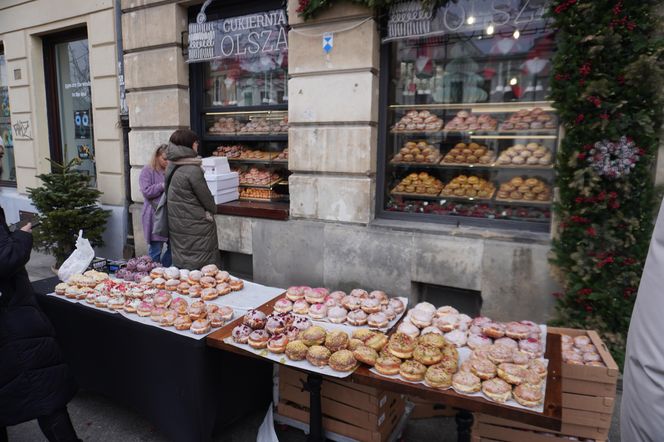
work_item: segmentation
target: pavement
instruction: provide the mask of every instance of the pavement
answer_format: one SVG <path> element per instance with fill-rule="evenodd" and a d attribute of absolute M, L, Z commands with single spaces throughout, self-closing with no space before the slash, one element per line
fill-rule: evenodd
<path fill-rule="evenodd" d="M 87 441 L 124 442 L 165 442 L 170 440 L 158 431 L 149 421 L 131 409 L 118 404 L 107 398 L 91 392 L 83 390 L 71 401 L 68 407 L 74 425 L 80 438 Z M 443 417 L 428 419 L 409 420 L 400 440 L 404 442 L 432 440 L 443 442 L 456 441 L 456 429 L 454 418 Z M 244 417 L 233 425 L 214 434 L 213 441 L 240 442 L 256 440 L 256 435 L 265 415 L 265 409 Z M 8 428 L 9 442 L 46 442 L 35 420 Z M 47 278 L 53 275 L 51 268 L 54 261 L 51 257 L 34 251 L 27 267 L 32 280 Z M 284 426 L 275 425 L 279 440 L 283 442 L 306 442 L 306 435 L 300 430 Z M 616 398 L 616 402 L 609 439 L 612 442 L 620 441 L 619 428 L 620 404 L 622 391 L 619 387 Z"/>

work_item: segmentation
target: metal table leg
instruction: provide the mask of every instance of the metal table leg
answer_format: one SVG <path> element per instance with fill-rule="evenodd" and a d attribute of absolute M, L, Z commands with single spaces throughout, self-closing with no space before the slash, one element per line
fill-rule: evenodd
<path fill-rule="evenodd" d="M 310 429 L 307 441 L 310 442 L 321 442 L 325 441 L 323 433 L 322 417 L 321 394 L 322 377 L 320 375 L 309 373 L 307 377 L 307 382 L 303 384 L 303 388 L 310 393 L 310 420 L 309 425 Z"/>
<path fill-rule="evenodd" d="M 457 426 L 457 438 L 458 442 L 470 442 L 471 438 L 471 430 L 473 423 L 473 414 L 465 410 L 459 410 L 456 415 L 455 419 Z"/>

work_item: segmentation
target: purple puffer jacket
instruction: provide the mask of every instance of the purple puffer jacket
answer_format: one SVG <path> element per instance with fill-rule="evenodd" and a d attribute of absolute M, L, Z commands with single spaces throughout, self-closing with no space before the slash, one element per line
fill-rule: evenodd
<path fill-rule="evenodd" d="M 149 165 L 145 165 L 140 173 L 139 182 L 140 189 L 145 201 L 143 207 L 141 216 L 145 239 L 148 244 L 155 241 L 160 241 L 165 242 L 167 239 L 157 235 L 153 235 L 152 232 L 154 221 L 155 210 L 152 205 L 156 206 L 164 191 L 164 172 L 153 169 Z"/>

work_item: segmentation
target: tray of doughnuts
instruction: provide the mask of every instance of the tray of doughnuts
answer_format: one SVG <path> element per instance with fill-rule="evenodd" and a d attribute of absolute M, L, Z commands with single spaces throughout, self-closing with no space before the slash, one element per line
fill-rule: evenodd
<path fill-rule="evenodd" d="M 533 177 L 522 177 L 518 176 L 513 178 L 509 181 L 501 184 L 497 193 L 496 201 L 509 203 L 512 202 L 522 202 L 548 204 L 551 202 L 552 196 L 551 187 L 541 179 Z"/>
<path fill-rule="evenodd" d="M 473 142 L 468 143 L 458 143 L 446 154 L 441 162 L 442 165 L 465 165 L 469 166 L 476 165 L 491 165 L 495 160 L 495 153 L 486 146 Z"/>
<path fill-rule="evenodd" d="M 441 196 L 446 197 L 473 199 L 491 199 L 495 191 L 495 188 L 492 182 L 476 176 L 459 175 L 447 184 L 441 192 Z"/>
<path fill-rule="evenodd" d="M 530 131 L 553 130 L 557 128 L 555 117 L 553 114 L 545 112 L 542 108 L 537 107 L 532 109 L 523 109 L 514 113 L 505 121 L 500 126 L 500 130 L 505 131 Z"/>
<path fill-rule="evenodd" d="M 447 131 L 457 131 L 461 132 L 468 131 L 495 131 L 498 124 L 497 120 L 488 114 L 475 115 L 468 111 L 462 110 L 457 113 L 453 119 L 446 124 L 444 130 Z"/>
<path fill-rule="evenodd" d="M 444 187 L 443 182 L 425 172 L 414 173 L 414 172 L 403 178 L 391 192 L 394 195 L 403 195 L 408 196 L 417 195 L 421 196 L 434 197 L 438 196 Z"/>
<path fill-rule="evenodd" d="M 229 159 L 239 159 L 241 155 L 242 149 L 245 148 L 241 145 L 230 145 L 226 146 L 218 146 L 212 154 L 214 156 L 221 156 L 226 157 Z"/>
<path fill-rule="evenodd" d="M 259 310 L 250 310 L 237 322 L 229 337 L 224 341 L 228 344 L 232 345 L 278 363 L 338 378 L 344 378 L 350 375 L 359 365 L 351 349 L 358 343 L 352 343 L 351 335 L 342 327 L 335 324 L 315 324 L 307 317 L 295 315 L 291 312 L 266 314 Z"/>
<path fill-rule="evenodd" d="M 400 163 L 435 164 L 440 160 L 441 156 L 440 150 L 435 146 L 424 141 L 410 141 L 405 143 L 398 153 L 391 160 L 392 163 Z"/>
<path fill-rule="evenodd" d="M 393 132 L 409 133 L 428 132 L 439 132 L 442 128 L 444 123 L 442 119 L 428 110 L 423 110 L 419 111 L 415 110 L 409 110 L 392 128 Z"/>
<path fill-rule="evenodd" d="M 525 144 L 516 144 L 508 148 L 501 152 L 495 164 L 504 167 L 550 167 L 552 164 L 553 157 L 550 149 L 538 143 L 533 142 Z"/>

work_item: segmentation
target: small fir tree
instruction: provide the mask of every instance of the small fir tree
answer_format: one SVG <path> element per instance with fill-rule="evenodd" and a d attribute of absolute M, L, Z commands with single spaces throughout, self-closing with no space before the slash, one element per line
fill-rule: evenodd
<path fill-rule="evenodd" d="M 53 172 L 46 174 L 42 174 L 37 177 L 44 183 L 41 187 L 28 189 L 29 196 L 39 213 L 40 225 L 35 228 L 33 232 L 35 248 L 51 254 L 56 258 L 56 267 L 60 266 L 69 255 L 73 252 L 79 230 L 83 230 L 83 234 L 90 242 L 93 247 L 102 246 L 103 242 L 102 237 L 110 211 L 101 209 L 97 201 L 103 192 L 89 186 L 91 178 L 74 169 L 82 162 L 79 158 L 75 158 L 66 164 L 61 164 L 49 159 L 53 167 Z"/>

